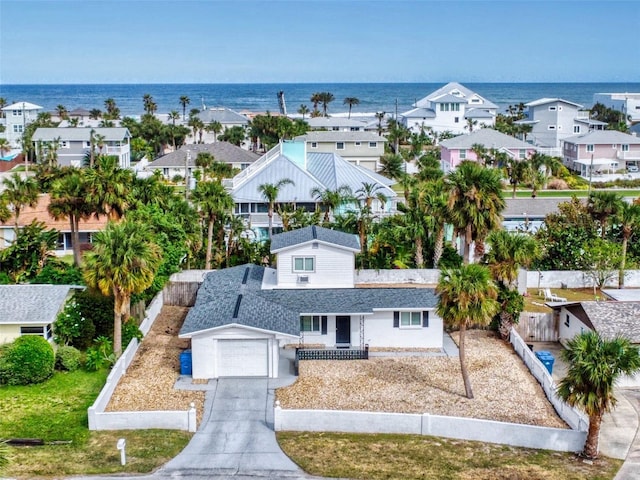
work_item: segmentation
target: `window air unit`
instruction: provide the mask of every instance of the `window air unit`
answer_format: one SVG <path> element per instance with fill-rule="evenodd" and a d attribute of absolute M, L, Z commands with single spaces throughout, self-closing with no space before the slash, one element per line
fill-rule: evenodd
<path fill-rule="evenodd" d="M 309 275 L 298 275 L 297 282 L 297 283 L 302 284 L 308 284 L 309 282 Z"/>

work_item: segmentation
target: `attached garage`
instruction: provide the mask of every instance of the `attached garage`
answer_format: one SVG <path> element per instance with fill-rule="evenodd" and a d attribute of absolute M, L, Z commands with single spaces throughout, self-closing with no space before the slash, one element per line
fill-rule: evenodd
<path fill-rule="evenodd" d="M 217 340 L 217 369 L 218 377 L 241 377 L 249 376 L 266 377 L 269 373 L 269 357 L 268 353 L 269 341 L 266 339 L 235 339 L 231 340 Z"/>

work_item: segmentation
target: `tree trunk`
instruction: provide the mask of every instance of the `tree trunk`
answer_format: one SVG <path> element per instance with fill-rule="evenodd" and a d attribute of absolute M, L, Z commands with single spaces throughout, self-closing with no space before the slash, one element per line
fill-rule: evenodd
<path fill-rule="evenodd" d="M 459 336 L 459 358 L 461 366 L 461 371 L 465 388 L 465 392 L 468 399 L 474 399 L 471 385 L 466 366 L 465 345 L 465 338 L 466 324 L 462 323 L 460 327 Z"/>
<path fill-rule="evenodd" d="M 420 269 L 424 268 L 423 244 L 422 237 L 419 235 L 415 237 L 415 258 L 416 268 Z"/>
<path fill-rule="evenodd" d="M 602 418 L 602 414 L 599 412 L 589 416 L 589 427 L 583 453 L 587 458 L 596 458 L 598 455 L 598 451 L 599 435 Z"/>
<path fill-rule="evenodd" d="M 514 181 L 513 185 L 512 194 L 512 198 L 515 199 L 516 197 L 517 182 L 516 184 Z"/>
<path fill-rule="evenodd" d="M 470 260 L 471 233 L 471 229 L 470 225 L 466 227 L 464 237 L 464 247 L 463 262 L 465 265 L 469 264 Z"/>
<path fill-rule="evenodd" d="M 498 328 L 500 336 L 504 341 L 509 339 L 511 329 L 513 325 L 512 317 L 509 313 L 502 311 L 500 314 L 500 323 Z"/>
<path fill-rule="evenodd" d="M 114 323 L 113 346 L 113 350 L 116 358 L 119 358 L 122 352 L 122 309 L 124 300 L 118 292 L 114 288 Z"/>
<path fill-rule="evenodd" d="M 444 235 L 445 233 L 443 225 L 439 225 L 436 234 L 434 245 L 433 268 L 436 269 L 438 268 L 438 264 L 442 256 L 444 243 Z"/>
<path fill-rule="evenodd" d="M 70 222 L 72 241 L 72 246 L 74 261 L 74 265 L 77 269 L 80 267 L 81 259 L 80 245 L 79 234 L 79 220 L 74 214 L 70 214 L 69 218 Z"/>
<path fill-rule="evenodd" d="M 628 235 L 623 235 L 622 249 L 621 260 L 619 271 L 619 279 L 618 277 L 619 284 L 619 288 L 623 289 L 625 287 L 624 282 L 625 272 L 626 258 L 628 243 Z"/>
<path fill-rule="evenodd" d="M 273 207 L 270 203 L 268 213 L 268 235 L 270 241 L 272 237 L 273 213 Z"/>
<path fill-rule="evenodd" d="M 213 229 L 214 223 L 214 219 L 209 218 L 208 226 L 207 241 L 207 247 L 205 261 L 205 269 L 210 270 L 211 268 L 212 251 Z"/>

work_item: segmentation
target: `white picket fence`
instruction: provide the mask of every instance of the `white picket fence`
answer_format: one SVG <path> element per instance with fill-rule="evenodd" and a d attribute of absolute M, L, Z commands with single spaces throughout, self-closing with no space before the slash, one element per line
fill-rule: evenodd
<path fill-rule="evenodd" d="M 121 378 L 125 375 L 127 370 L 134 358 L 139 346 L 138 340 L 134 338 L 129 344 L 113 367 L 103 388 L 93 404 L 88 410 L 89 430 L 159 429 L 171 429 L 195 432 L 197 424 L 196 419 L 196 411 L 192 403 L 186 411 L 141 411 L 119 412 L 106 412 L 105 410 Z M 145 337 L 163 307 L 163 292 L 161 291 L 154 298 L 146 311 L 145 318 L 139 327 Z"/>

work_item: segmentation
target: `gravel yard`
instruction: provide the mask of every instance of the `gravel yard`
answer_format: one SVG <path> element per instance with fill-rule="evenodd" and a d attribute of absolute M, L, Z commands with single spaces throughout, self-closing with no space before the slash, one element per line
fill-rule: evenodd
<path fill-rule="evenodd" d="M 179 353 L 189 345 L 188 340 L 179 339 L 177 335 L 189 308 L 170 306 L 164 306 L 147 336 L 143 339 L 135 358 L 124 376 L 119 383 L 106 410 L 111 411 L 146 411 L 169 410 L 187 410 L 191 402 L 195 403 L 199 423 L 202 416 L 205 395 L 204 391 L 184 391 L 174 390 L 173 386 L 179 375 Z"/>
<path fill-rule="evenodd" d="M 293 385 L 278 390 L 276 394 L 283 408 L 307 409 L 360 410 L 405 413 L 422 413 L 479 418 L 550 427 L 567 428 L 547 400 L 541 388 L 520 359 L 507 344 L 485 331 L 469 331 L 466 338 L 468 368 L 475 398 L 470 400 L 465 397 L 458 357 L 415 357 L 379 358 L 357 361 L 300 361 L 300 377 Z M 457 333 L 453 337 L 457 342 Z"/>

